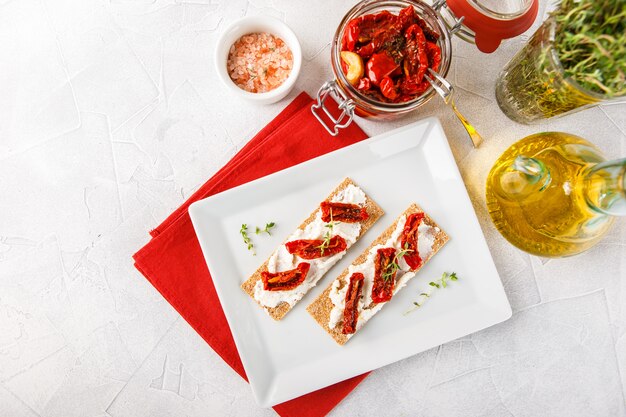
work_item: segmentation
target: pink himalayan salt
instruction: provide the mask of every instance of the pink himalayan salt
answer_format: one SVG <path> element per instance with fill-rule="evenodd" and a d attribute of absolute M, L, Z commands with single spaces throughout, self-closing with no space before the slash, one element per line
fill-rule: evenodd
<path fill-rule="evenodd" d="M 270 91 L 278 87 L 289 77 L 293 64 L 293 56 L 291 51 L 281 38 L 268 33 L 251 33 L 241 37 L 231 46 L 227 63 L 227 68 L 230 77 L 237 86 L 246 91 L 257 93 Z"/>

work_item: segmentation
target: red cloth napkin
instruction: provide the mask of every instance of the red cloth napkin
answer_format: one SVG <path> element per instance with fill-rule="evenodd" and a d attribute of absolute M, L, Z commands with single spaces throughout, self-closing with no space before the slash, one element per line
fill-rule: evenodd
<path fill-rule="evenodd" d="M 362 140 L 368 136 L 354 123 L 333 139 L 311 114 L 310 108 L 313 101 L 306 93 L 301 93 L 274 119 L 264 128 L 230 161 L 161 224 L 151 232 L 153 239 L 134 255 L 136 267 L 195 330 L 240 376 L 247 380 L 242 364 L 194 231 L 187 209 L 192 202 L 267 175 Z M 364 374 L 274 406 L 274 410 L 282 417 L 319 417 L 325 415 L 365 378 Z M 336 104 L 330 99 L 327 106 L 336 111 Z"/>

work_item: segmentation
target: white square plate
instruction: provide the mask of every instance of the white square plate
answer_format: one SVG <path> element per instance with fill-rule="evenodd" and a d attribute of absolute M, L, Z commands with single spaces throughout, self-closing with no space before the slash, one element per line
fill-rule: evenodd
<path fill-rule="evenodd" d="M 194 203 L 189 208 L 190 215 L 256 400 L 264 408 L 380 367 L 508 319 L 511 315 L 510 307 L 463 182 L 440 124 L 436 118 L 429 118 L 328 154 Z M 413 280 L 358 333 L 345 346 L 338 346 L 304 309 L 405 209 L 415 201 L 449 234 L 450 240 L 422 269 Z M 351 178 L 387 212 L 294 308 L 281 322 L 273 321 L 239 286 L 346 176 Z M 445 289 L 437 291 L 423 307 L 407 315 L 403 314 L 431 280 L 439 277 L 445 271 L 457 273 L 460 279 Z M 239 234 L 242 223 L 262 227 L 271 220 L 278 223 L 271 236 L 250 234 L 257 252 L 255 257 L 247 250 Z"/>

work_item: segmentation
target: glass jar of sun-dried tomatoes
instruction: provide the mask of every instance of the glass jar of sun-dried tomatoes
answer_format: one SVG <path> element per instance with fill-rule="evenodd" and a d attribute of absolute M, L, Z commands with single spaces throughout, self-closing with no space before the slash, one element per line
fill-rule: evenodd
<path fill-rule="evenodd" d="M 317 100 L 312 109 L 313 113 L 333 137 L 352 122 L 354 115 L 382 120 L 397 118 L 422 106 L 437 94 L 434 83 L 446 90 L 440 81 L 445 79 L 451 64 L 452 54 L 451 35 L 456 34 L 466 41 L 473 42 L 482 52 L 493 52 L 503 39 L 516 36 L 526 30 L 536 18 L 538 0 L 514 0 L 510 10 L 504 9 L 499 0 L 438 0 L 432 6 L 420 0 L 363 0 L 355 5 L 343 18 L 336 31 L 331 48 L 331 63 L 335 79 L 324 84 L 319 90 Z M 339 104 L 340 115 L 333 115 L 323 103 L 330 96 Z"/>

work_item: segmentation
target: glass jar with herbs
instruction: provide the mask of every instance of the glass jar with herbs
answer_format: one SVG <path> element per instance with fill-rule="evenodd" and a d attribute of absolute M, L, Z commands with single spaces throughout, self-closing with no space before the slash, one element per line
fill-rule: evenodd
<path fill-rule="evenodd" d="M 515 121 L 527 124 L 584 109 L 608 101 L 626 101 L 626 0 L 562 0 L 558 7 L 535 33 L 526 45 L 506 66 L 501 73 L 496 86 L 496 95 L 499 106 L 508 117 Z"/>

